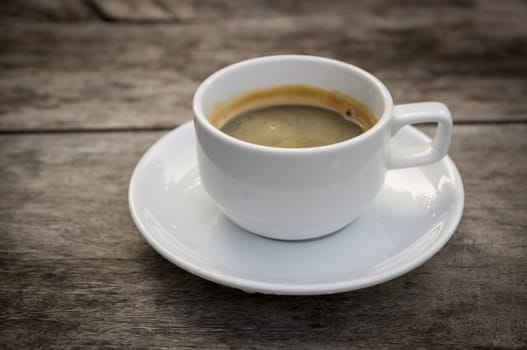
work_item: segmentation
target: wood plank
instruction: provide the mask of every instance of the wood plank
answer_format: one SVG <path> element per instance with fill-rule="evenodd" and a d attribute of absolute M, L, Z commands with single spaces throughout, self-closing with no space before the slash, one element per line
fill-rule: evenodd
<path fill-rule="evenodd" d="M 332 347 L 347 348 L 351 346 L 368 348 L 417 346 L 458 348 L 475 347 L 520 348 L 526 346 L 527 280 L 527 214 L 525 210 L 527 164 L 524 160 L 527 149 L 527 125 L 456 126 L 450 154 L 460 168 L 466 191 L 466 207 L 462 221 L 455 235 L 441 252 L 420 268 L 391 282 L 363 290 L 331 296 L 311 297 L 281 297 L 246 294 L 199 279 L 177 268 L 155 253 L 139 235 L 128 213 L 127 190 L 129 177 L 136 162 L 146 149 L 164 133 L 158 132 L 124 133 L 89 133 L 18 135 L 0 135 L 0 281 L 0 343 L 10 348 L 62 347 L 67 348 L 190 348 L 195 347 L 236 348 L 298 347 L 309 348 Z"/>
<path fill-rule="evenodd" d="M 46 21 L 102 20 L 116 22 L 131 22 L 150 23 L 188 21 L 196 22 L 229 18 L 253 18 L 294 17 L 311 16 L 315 14 L 345 18 L 355 24 L 359 18 L 379 17 L 386 21 L 405 19 L 425 23 L 429 20 L 437 22 L 437 16 L 471 16 L 479 19 L 483 16 L 505 16 L 508 20 L 503 22 L 504 26 L 511 27 L 510 18 L 520 19 L 527 9 L 523 0 L 510 0 L 499 3 L 490 2 L 483 0 L 471 0 L 459 1 L 443 0 L 435 1 L 424 6 L 420 2 L 400 0 L 391 1 L 388 6 L 385 0 L 354 1 L 353 3 L 343 0 L 332 1 L 331 6 L 318 0 L 305 0 L 300 2 L 293 0 L 259 0 L 250 2 L 237 0 L 214 0 L 210 1 L 192 0 L 22 0 L 5 0 L 0 3 L 0 18 L 19 18 Z M 507 28 L 494 28 L 498 31 L 506 32 Z"/>
<path fill-rule="evenodd" d="M 381 2 L 361 2 L 350 16 L 349 10 L 336 15 L 332 10 L 312 12 L 315 2 L 295 8 L 264 12 L 261 18 L 257 16 L 257 7 L 248 7 L 238 15 L 178 25 L 171 23 L 153 25 L 100 23 L 95 22 L 53 23 L 8 20 L 0 22 L 0 107 L 0 131 L 38 129 L 129 128 L 173 127 L 192 118 L 191 101 L 194 90 L 203 79 L 218 68 L 246 58 L 264 55 L 294 52 L 332 57 L 361 66 L 379 76 L 392 91 L 397 103 L 431 100 L 441 100 L 451 107 L 456 121 L 463 122 L 486 121 L 527 121 L 527 101 L 524 97 L 527 88 L 527 28 L 525 3 L 509 2 L 503 5 L 491 2 L 468 2 L 466 7 L 443 4 L 433 11 L 414 2 L 399 6 L 381 6 Z"/>
<path fill-rule="evenodd" d="M 293 0 L 260 0 L 248 2 L 241 0 L 215 0 L 211 1 L 189 0 L 91 0 L 93 4 L 106 20 L 121 22 L 132 22 L 151 23 L 169 21 L 199 21 L 229 18 L 258 18 L 263 19 L 271 17 L 295 17 L 310 16 L 314 14 L 321 14 L 334 17 L 346 18 L 348 22 L 354 24 L 364 18 L 368 21 L 372 17 L 379 17 L 385 20 L 396 20 L 419 21 L 426 24 L 428 19 L 433 22 L 437 21 L 439 16 L 465 16 L 472 17 L 510 15 L 519 18 L 526 10 L 524 1 L 518 0 L 510 0 L 499 4 L 482 0 L 451 1 L 447 0 L 435 1 L 424 6 L 420 2 L 400 0 L 390 1 L 388 6 L 386 0 L 366 0 L 350 2 L 343 0 L 333 1 L 329 4 L 318 0 L 305 0 L 300 2 Z M 510 26 L 503 20 L 503 25 Z"/>

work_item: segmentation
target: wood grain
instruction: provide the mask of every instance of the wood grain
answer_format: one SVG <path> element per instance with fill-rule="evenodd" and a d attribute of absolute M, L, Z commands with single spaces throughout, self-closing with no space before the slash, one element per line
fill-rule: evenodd
<path fill-rule="evenodd" d="M 65 22 L 27 21 L 13 15 L 0 22 L 0 118 L 0 131 L 135 128 L 171 128 L 191 118 L 191 98 L 200 81 L 220 67 L 249 57 L 285 53 L 302 53 L 331 57 L 359 65 L 379 76 L 392 91 L 397 103 L 438 100 L 450 106 L 457 122 L 497 121 L 510 122 L 527 121 L 527 103 L 524 97 L 527 91 L 527 40 L 526 3 L 513 1 L 502 3 L 474 1 L 455 2 L 443 1 L 424 6 L 417 2 L 404 2 L 397 6 L 385 6 L 382 1 L 360 2 L 351 6 L 345 2 L 336 2 L 329 6 L 316 1 L 300 2 L 257 2 L 254 6 L 244 2 L 217 1 L 204 6 L 202 2 L 186 1 L 179 5 L 165 1 L 125 2 L 113 0 L 90 3 L 95 19 Z M 176 16 L 175 8 L 188 14 L 186 21 L 158 20 L 152 11 Z"/>
<path fill-rule="evenodd" d="M 98 14 L 97 7 L 92 4 L 90 0 L 82 1 L 84 0 L 3 0 L 0 4 L 0 21 L 7 19 L 15 19 L 50 22 L 66 22 L 92 20 L 100 20 L 100 15 Z"/>
<path fill-rule="evenodd" d="M 0 281 L 0 343 L 12 348 L 211 348 L 318 348 L 441 347 L 455 348 L 480 347 L 520 348 L 526 347 L 527 279 L 527 214 L 525 210 L 527 164 L 524 160 L 527 149 L 527 125 L 456 126 L 450 154 L 457 164 L 464 179 L 466 206 L 462 221 L 456 233 L 443 250 L 423 266 L 396 280 L 364 290 L 331 296 L 309 297 L 282 297 L 247 294 L 199 279 L 174 266 L 155 253 L 139 235 L 128 213 L 126 193 L 131 170 L 145 150 L 164 133 L 158 132 L 50 134 L 0 136 Z"/>

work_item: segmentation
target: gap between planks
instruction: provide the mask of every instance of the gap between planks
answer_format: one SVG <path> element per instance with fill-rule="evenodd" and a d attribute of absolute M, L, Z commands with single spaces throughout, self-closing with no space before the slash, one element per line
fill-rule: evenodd
<path fill-rule="evenodd" d="M 26 134 L 30 135 L 35 134 L 64 134 L 87 133 L 104 133 L 139 132 L 155 132 L 170 131 L 184 124 L 175 124 L 177 125 L 167 126 L 141 127 L 124 127 L 102 128 L 79 128 L 57 129 L 14 129 L 0 130 L 0 135 L 22 135 Z M 505 119 L 501 120 L 469 120 L 455 121 L 453 125 L 494 125 L 527 124 L 527 119 L 523 120 Z"/>

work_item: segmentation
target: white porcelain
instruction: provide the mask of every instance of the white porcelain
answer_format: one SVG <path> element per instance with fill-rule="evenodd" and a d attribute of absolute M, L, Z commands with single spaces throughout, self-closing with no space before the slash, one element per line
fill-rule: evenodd
<path fill-rule="evenodd" d="M 450 141 L 452 121 L 447 107 L 436 102 L 394 106 L 387 88 L 374 76 L 352 65 L 329 59 L 310 56 L 286 55 L 252 59 L 229 66 L 213 74 L 202 83 L 195 94 L 194 103 L 198 166 L 203 186 L 227 216 L 245 229 L 270 238 L 290 240 L 308 239 L 329 234 L 349 224 L 376 196 L 384 184 L 387 170 L 433 163 L 441 159 L 447 152 Z M 252 89 L 291 83 L 312 85 L 328 89 L 335 89 L 355 96 L 370 108 L 380 119 L 374 127 L 361 135 L 346 141 L 322 147 L 289 149 L 261 146 L 239 140 L 225 134 L 213 126 L 206 117 L 215 105 L 232 97 Z M 438 122 L 438 131 L 433 141 L 416 150 L 390 146 L 390 139 L 402 126 L 421 122 Z"/>
<path fill-rule="evenodd" d="M 344 292 L 381 283 L 401 275 L 422 264 L 440 250 L 453 234 L 462 214 L 464 198 L 463 187 L 459 173 L 449 156 L 432 165 L 389 171 L 382 189 L 376 198 L 353 223 L 332 235 L 317 239 L 302 241 L 284 241 L 268 239 L 245 231 L 226 218 L 204 190 L 196 166 L 195 137 L 193 125 L 188 123 L 171 132 L 152 146 L 139 162 L 132 176 L 129 191 L 129 203 L 132 216 L 141 233 L 153 248 L 172 263 L 200 277 L 225 285 L 251 292 L 300 295 Z M 412 127 L 405 127 L 393 139 L 394 145 L 400 147 L 420 147 L 429 143 L 429 139 Z"/>

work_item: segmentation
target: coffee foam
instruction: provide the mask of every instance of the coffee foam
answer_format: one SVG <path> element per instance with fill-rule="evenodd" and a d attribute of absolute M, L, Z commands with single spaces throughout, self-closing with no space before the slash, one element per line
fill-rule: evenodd
<path fill-rule="evenodd" d="M 251 90 L 236 96 L 228 100 L 217 103 L 208 117 L 210 122 L 219 129 L 231 118 L 247 111 L 273 105 L 310 105 L 325 108 L 335 111 L 343 117 L 359 125 L 363 131 L 366 131 L 375 125 L 378 119 L 372 111 L 352 96 L 336 90 L 330 90 L 309 85 L 297 84 L 287 84 L 255 89 Z"/>

